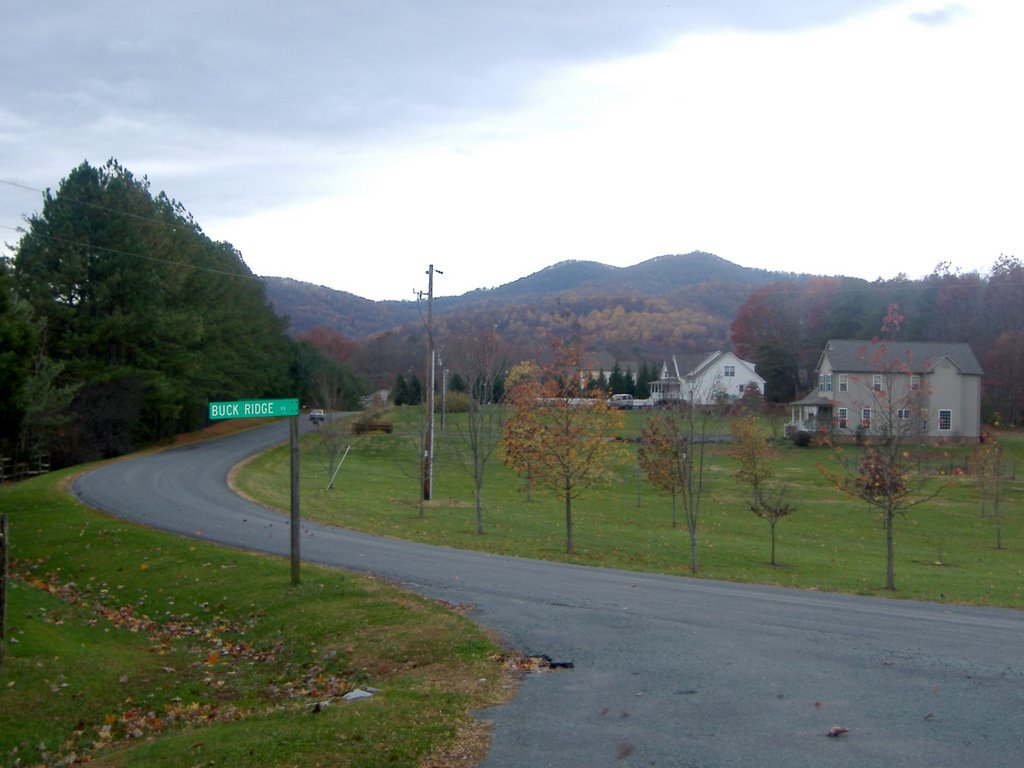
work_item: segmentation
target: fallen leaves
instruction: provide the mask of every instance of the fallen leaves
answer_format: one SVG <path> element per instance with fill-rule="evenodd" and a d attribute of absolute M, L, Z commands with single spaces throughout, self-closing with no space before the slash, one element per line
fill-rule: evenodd
<path fill-rule="evenodd" d="M 257 648 L 241 638 L 257 621 L 252 615 L 244 621 L 231 621 L 214 612 L 224 605 L 198 604 L 199 616 L 168 614 L 159 620 L 139 611 L 146 598 L 139 599 L 138 606 L 116 602 L 118 590 L 101 585 L 85 590 L 73 581 L 60 581 L 59 574 L 37 575 L 37 562 L 10 570 L 11 578 L 56 597 L 74 610 L 46 612 L 41 619 L 51 624 L 62 624 L 73 615 L 90 627 L 105 621 L 119 629 L 145 635 L 153 644 L 149 651 L 157 655 L 185 654 L 195 661 L 177 667 L 166 665 L 158 667 L 164 674 L 194 677 L 219 695 L 232 686 L 239 665 L 279 663 L 285 652 L 283 641 L 271 648 Z M 202 701 L 183 702 L 178 696 L 171 701 L 138 706 L 129 696 L 118 711 L 81 719 L 61 748 L 59 755 L 50 750 L 44 758 L 68 765 L 89 761 L 97 750 L 133 741 L 173 728 L 190 727 L 216 722 L 241 720 L 257 711 Z M 351 693 L 355 688 L 344 674 L 335 674 L 315 664 L 302 669 L 295 678 L 268 686 L 263 692 L 277 710 L 283 701 L 299 709 L 312 701 L 327 703 Z M 47 682 L 55 695 L 69 686 L 63 679 Z M 130 680 L 122 675 L 117 681 L 125 686 Z M 288 665 L 284 674 L 295 674 L 297 670 Z"/>
<path fill-rule="evenodd" d="M 536 655 L 534 656 L 521 656 L 499 657 L 494 660 L 503 661 L 507 669 L 518 672 L 529 672 L 548 671 L 560 669 L 574 669 L 574 662 L 556 662 L 546 655 Z"/>

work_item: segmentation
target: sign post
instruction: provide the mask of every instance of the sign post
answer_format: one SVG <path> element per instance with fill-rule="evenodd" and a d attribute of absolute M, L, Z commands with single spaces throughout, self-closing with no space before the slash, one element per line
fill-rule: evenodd
<path fill-rule="evenodd" d="M 209 420 L 247 418 L 290 417 L 291 502 L 290 521 L 291 579 L 293 586 L 300 583 L 299 449 L 299 399 L 266 399 L 209 403 Z"/>

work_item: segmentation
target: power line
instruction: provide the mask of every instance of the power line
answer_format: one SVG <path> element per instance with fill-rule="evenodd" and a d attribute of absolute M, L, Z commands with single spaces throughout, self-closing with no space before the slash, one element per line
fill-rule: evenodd
<path fill-rule="evenodd" d="M 127 211 L 72 197 L 65 193 L 61 193 L 58 200 L 76 204 L 134 219 L 151 223 L 175 229 L 174 225 L 164 220 Z M 41 194 L 48 194 L 50 190 L 43 190 L 9 179 L 0 179 L 0 183 Z M 200 229 L 189 214 L 187 222 Z M 166 198 L 172 205 L 177 202 L 170 198 Z"/>
<path fill-rule="evenodd" d="M 245 279 L 249 279 L 262 281 L 262 277 L 252 274 L 248 275 L 230 271 L 196 265 L 190 263 L 146 255 L 135 252 L 122 250 L 69 239 L 37 232 L 33 232 L 32 236 L 46 239 L 68 245 L 80 247 L 84 249 L 100 251 L 136 258 L 142 260 L 216 274 Z M 24 235 L 30 234 L 23 228 L 0 224 L 0 228 L 11 230 Z"/>

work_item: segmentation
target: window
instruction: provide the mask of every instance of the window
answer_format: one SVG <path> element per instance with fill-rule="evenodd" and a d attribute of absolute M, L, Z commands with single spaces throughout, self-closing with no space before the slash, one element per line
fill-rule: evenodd
<path fill-rule="evenodd" d="M 881 374 L 873 374 L 872 379 L 872 387 L 874 391 L 879 392 L 882 390 L 882 382 L 883 378 Z"/>
<path fill-rule="evenodd" d="M 906 408 L 899 408 L 897 411 L 897 420 L 908 420 L 910 417 L 910 410 Z"/>
<path fill-rule="evenodd" d="M 724 377 L 735 377 L 735 365 L 724 365 Z"/>
<path fill-rule="evenodd" d="M 920 375 L 911 375 L 910 380 L 910 388 L 912 391 L 916 391 L 920 389 Z"/>
<path fill-rule="evenodd" d="M 838 374 L 838 390 L 841 392 L 848 392 L 848 374 Z"/>
<path fill-rule="evenodd" d="M 833 379 L 831 373 L 819 374 L 819 392 L 832 392 L 832 383 Z"/>
<path fill-rule="evenodd" d="M 844 407 L 837 408 L 837 420 L 839 429 L 847 429 L 848 425 L 848 409 Z"/>
<path fill-rule="evenodd" d="M 952 414 L 951 410 L 945 409 L 938 410 L 938 427 L 940 431 L 948 431 L 952 429 Z"/>
<path fill-rule="evenodd" d="M 861 425 L 862 429 L 867 430 L 871 430 L 872 408 L 863 408 L 861 416 Z"/>

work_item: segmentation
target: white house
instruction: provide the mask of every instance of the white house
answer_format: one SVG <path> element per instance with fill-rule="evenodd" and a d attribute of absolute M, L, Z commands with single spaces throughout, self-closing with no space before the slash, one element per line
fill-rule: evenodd
<path fill-rule="evenodd" d="M 680 400 L 695 404 L 707 405 L 731 399 L 739 399 L 751 388 L 763 397 L 765 393 L 765 380 L 757 374 L 755 364 L 741 359 L 733 353 L 717 351 L 707 356 L 688 373 L 681 375 L 677 358 L 673 354 L 671 370 L 667 362 L 663 363 L 661 378 L 650 383 L 651 400 L 655 403 L 665 400 Z"/>
<path fill-rule="evenodd" d="M 965 343 L 909 342 L 876 343 L 856 340 L 829 340 L 822 353 L 816 368 L 818 387 L 804 398 L 791 404 L 792 416 L 787 432 L 828 432 L 841 436 L 899 434 L 927 439 L 976 439 L 981 432 L 981 380 L 983 371 L 969 346 Z"/>

